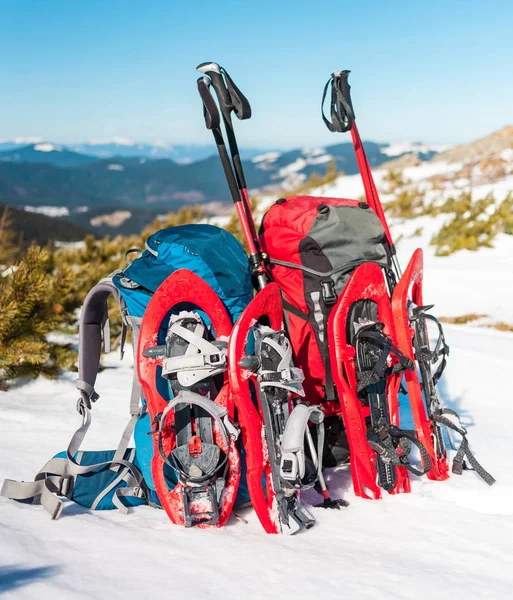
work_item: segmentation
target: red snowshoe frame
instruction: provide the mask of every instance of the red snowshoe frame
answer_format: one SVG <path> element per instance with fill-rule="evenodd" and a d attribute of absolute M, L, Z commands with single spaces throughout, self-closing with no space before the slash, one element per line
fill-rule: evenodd
<path fill-rule="evenodd" d="M 410 299 L 416 306 L 423 306 L 422 290 L 423 270 L 423 254 L 421 249 L 417 249 L 414 253 L 392 296 L 392 308 L 397 337 L 398 347 L 410 360 L 415 360 L 413 349 L 413 339 L 415 332 L 411 326 L 408 311 L 408 303 Z M 431 463 L 431 468 L 427 474 L 428 478 L 434 480 L 446 480 L 449 476 L 449 467 L 445 450 L 442 457 L 435 451 L 433 424 L 427 415 L 420 382 L 417 370 L 405 372 L 405 378 L 417 435 L 428 452 Z"/>
<path fill-rule="evenodd" d="M 355 349 L 346 338 L 346 334 L 350 311 L 355 301 L 368 300 L 376 302 L 379 321 L 385 324 L 384 333 L 396 344 L 393 316 L 383 271 L 374 263 L 365 263 L 356 269 L 344 289 L 331 313 L 328 323 L 329 346 L 333 380 L 338 391 L 340 408 L 346 429 L 350 452 L 350 460 L 353 484 L 356 495 L 364 498 L 375 499 L 381 498 L 382 490 L 377 483 L 376 472 L 376 454 L 369 446 L 366 435 L 367 427 L 366 421 L 370 416 L 370 409 L 363 405 L 356 393 L 357 385 L 355 365 Z M 399 413 L 398 394 L 401 382 L 401 374 L 391 374 L 387 379 L 387 398 L 390 420 L 393 425 L 399 426 Z M 410 492 L 410 483 L 408 473 L 404 467 L 395 467 L 397 481 L 390 493 Z"/>
<path fill-rule="evenodd" d="M 261 317 L 266 316 L 271 327 L 275 330 L 283 329 L 283 310 L 280 292 L 277 284 L 271 283 L 255 296 L 234 326 L 228 347 L 229 367 L 229 378 L 232 392 L 237 404 L 239 422 L 243 433 L 247 463 L 247 478 L 248 488 L 253 506 L 264 528 L 267 533 L 281 533 L 281 528 L 277 509 L 267 446 L 264 434 L 264 419 L 260 408 L 262 399 L 258 397 L 258 407 L 252 400 L 250 381 L 255 382 L 255 374 L 240 368 L 240 360 L 247 355 L 248 336 L 252 328 Z M 258 395 L 258 386 L 254 385 L 253 389 Z"/>
<path fill-rule="evenodd" d="M 161 396 L 156 385 L 160 363 L 157 359 L 145 357 L 143 351 L 156 346 L 158 333 L 163 321 L 173 308 L 182 303 L 189 303 L 199 307 L 206 313 L 211 322 L 217 338 L 230 336 L 232 326 L 229 316 L 221 300 L 209 285 L 191 271 L 181 268 L 168 277 L 156 291 L 152 297 L 144 314 L 140 330 L 137 354 L 138 358 L 137 365 L 139 376 L 151 421 L 158 426 L 159 420 L 169 403 Z M 154 453 L 152 461 L 152 473 L 157 494 L 171 521 L 178 525 L 185 525 L 183 485 L 179 478 L 177 485 L 173 489 L 169 489 L 164 472 L 165 461 L 159 450 L 158 429 L 154 434 Z M 240 478 L 240 456 L 234 441 L 231 437 L 228 448 L 214 419 L 213 420 L 214 441 L 228 457 L 228 467 L 229 473 L 219 506 L 218 528 L 225 524 L 231 513 L 236 496 Z M 174 428 L 174 410 L 167 418 L 162 431 L 162 446 L 164 454 L 168 457 L 176 444 L 176 434 Z M 223 386 L 214 400 L 215 403 L 228 409 L 228 417 L 233 423 L 234 415 L 233 396 L 230 392 L 227 373 L 225 373 Z M 203 507 L 190 504 L 190 511 L 192 515 L 201 513 Z M 202 529 L 211 525 L 207 520 L 196 525 Z"/>

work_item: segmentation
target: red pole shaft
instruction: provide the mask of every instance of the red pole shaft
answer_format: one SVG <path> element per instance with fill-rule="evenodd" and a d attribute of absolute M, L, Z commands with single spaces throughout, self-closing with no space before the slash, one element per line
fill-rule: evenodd
<path fill-rule="evenodd" d="M 377 215 L 382 223 L 388 243 L 393 248 L 393 242 L 383 209 L 372 174 L 371 169 L 366 156 L 362 141 L 357 128 L 356 123 L 352 123 L 351 134 L 360 173 L 362 178 L 367 202 Z"/>
<path fill-rule="evenodd" d="M 248 192 L 246 188 L 242 188 L 240 191 L 241 195 L 242 203 L 244 205 L 244 209 L 246 214 L 246 218 L 248 225 L 248 227 L 251 233 L 252 237 L 256 245 L 257 237 L 255 223 L 253 217 L 251 209 L 249 197 Z"/>

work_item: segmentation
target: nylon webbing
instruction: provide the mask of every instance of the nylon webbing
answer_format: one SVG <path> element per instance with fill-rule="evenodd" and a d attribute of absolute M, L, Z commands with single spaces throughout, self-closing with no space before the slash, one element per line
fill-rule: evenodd
<path fill-rule="evenodd" d="M 493 485 L 496 481 L 494 477 L 480 464 L 470 449 L 467 437 L 467 432 L 461 423 L 459 416 L 455 411 L 445 408 L 433 416 L 434 421 L 441 424 L 458 433 L 462 439 L 453 461 L 452 472 L 461 475 L 464 468 L 464 459 L 467 458 L 473 469 L 489 486 Z M 457 424 L 445 415 L 450 415 L 454 417 L 458 420 Z"/>

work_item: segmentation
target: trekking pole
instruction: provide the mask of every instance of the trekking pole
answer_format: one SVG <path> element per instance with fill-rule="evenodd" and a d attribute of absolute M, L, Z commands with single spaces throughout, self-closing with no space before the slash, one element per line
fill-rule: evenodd
<path fill-rule="evenodd" d="M 210 86 L 214 84 L 211 78 L 204 76 L 198 79 L 197 84 L 199 93 L 203 103 L 206 128 L 212 131 L 230 191 L 242 228 L 249 250 L 252 273 L 256 277 L 259 289 L 263 289 L 267 283 L 265 268 L 257 238 L 255 228 L 246 194 L 244 195 L 241 188 L 245 183 L 239 158 L 240 169 L 237 169 L 235 159 L 232 166 L 221 129 L 221 120 L 219 110 L 210 91 Z M 223 113 L 223 119 L 229 139 L 231 130 L 235 151 L 235 156 L 239 155 L 233 133 L 233 128 L 226 126 L 227 121 L 231 126 L 231 119 Z M 231 147 L 232 157 L 234 152 Z M 211 65 L 216 63 L 206 63 Z"/>
<path fill-rule="evenodd" d="M 358 165 L 364 187 L 367 203 L 377 215 L 383 226 L 390 251 L 392 263 L 399 278 L 401 277 L 401 269 L 399 264 L 395 247 L 373 177 L 372 173 L 355 120 L 355 116 L 350 93 L 350 86 L 348 82 L 349 70 L 335 71 L 326 84 L 323 93 L 321 105 L 321 112 L 323 120 L 330 131 L 343 133 L 350 131 Z M 324 103 L 331 84 L 331 94 L 330 111 L 331 121 L 324 115 Z"/>
<path fill-rule="evenodd" d="M 240 120 L 250 119 L 252 113 L 250 104 L 225 70 L 216 63 L 212 62 L 207 62 L 199 65 L 197 70 L 210 78 L 213 87 L 217 96 L 227 136 L 236 178 L 247 220 L 255 245 L 259 245 L 250 205 L 246 182 L 239 151 L 233 127 L 231 116 L 232 110 Z"/>

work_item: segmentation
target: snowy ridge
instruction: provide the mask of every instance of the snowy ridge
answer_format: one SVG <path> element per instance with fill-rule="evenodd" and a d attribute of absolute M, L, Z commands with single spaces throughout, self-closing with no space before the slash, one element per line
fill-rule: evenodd
<path fill-rule="evenodd" d="M 53 144 L 47 143 L 39 143 L 33 146 L 35 151 L 46 152 L 60 152 L 63 150 L 62 146 L 58 146 Z"/>
<path fill-rule="evenodd" d="M 427 154 L 431 152 L 438 153 L 448 149 L 450 145 L 429 145 L 418 142 L 410 142 L 406 141 L 406 142 L 393 143 L 381 149 L 381 152 L 391 157 L 397 157 L 404 154 L 417 153 Z"/>

